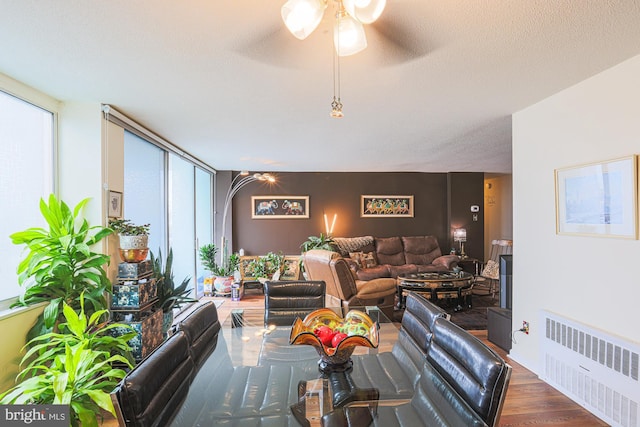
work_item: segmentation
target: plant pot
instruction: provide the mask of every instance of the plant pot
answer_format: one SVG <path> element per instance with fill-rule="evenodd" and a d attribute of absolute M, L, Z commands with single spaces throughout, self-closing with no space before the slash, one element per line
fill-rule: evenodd
<path fill-rule="evenodd" d="M 123 235 L 119 235 L 119 250 L 122 261 L 130 263 L 138 263 L 144 261 L 147 257 L 149 249 L 148 248 L 148 236 L 146 235 L 131 236 Z"/>
<path fill-rule="evenodd" d="M 173 310 L 171 310 L 167 312 L 163 312 L 162 331 L 165 338 L 165 339 L 168 338 L 168 332 L 172 325 L 174 319 Z"/>
<path fill-rule="evenodd" d="M 213 282 L 213 286 L 216 294 L 224 294 L 222 295 L 230 294 L 231 292 L 233 281 L 233 276 L 216 276 Z"/>

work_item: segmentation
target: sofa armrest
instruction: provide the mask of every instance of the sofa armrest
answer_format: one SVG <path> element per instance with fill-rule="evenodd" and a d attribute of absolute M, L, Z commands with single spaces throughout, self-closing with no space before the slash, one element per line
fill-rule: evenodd
<path fill-rule="evenodd" d="M 446 270 L 450 270 L 457 266 L 459 261 L 459 257 L 455 255 L 443 255 L 438 257 L 432 261 L 432 265 L 440 266 L 444 267 Z"/>

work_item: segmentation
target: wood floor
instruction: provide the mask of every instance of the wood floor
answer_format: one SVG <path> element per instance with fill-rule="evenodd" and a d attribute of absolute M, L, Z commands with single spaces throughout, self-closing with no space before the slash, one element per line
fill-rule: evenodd
<path fill-rule="evenodd" d="M 512 375 L 506 399 L 500 420 L 500 426 L 574 426 L 578 427 L 607 426 L 607 424 L 541 380 L 533 373 L 510 359 L 505 351 L 487 340 L 487 332 L 484 330 L 471 332 L 501 355 L 513 368 Z M 226 299 L 218 310 L 221 321 L 227 317 L 233 308 L 264 307 L 264 299 L 259 290 L 251 290 L 238 302 Z"/>

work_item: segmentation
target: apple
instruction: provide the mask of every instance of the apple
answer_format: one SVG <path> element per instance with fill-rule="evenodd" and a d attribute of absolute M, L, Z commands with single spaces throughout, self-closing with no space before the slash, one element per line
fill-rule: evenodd
<path fill-rule="evenodd" d="M 331 346 L 333 347 L 337 347 L 340 342 L 348 336 L 347 334 L 340 332 L 338 332 L 334 334 L 331 342 Z"/>
<path fill-rule="evenodd" d="M 335 333 L 329 326 L 324 325 L 319 327 L 314 331 L 314 333 L 326 347 L 331 345 L 331 341 Z"/>

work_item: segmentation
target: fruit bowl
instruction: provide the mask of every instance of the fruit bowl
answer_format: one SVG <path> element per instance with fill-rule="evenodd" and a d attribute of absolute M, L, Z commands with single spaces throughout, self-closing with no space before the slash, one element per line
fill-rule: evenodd
<path fill-rule="evenodd" d="M 320 356 L 319 366 L 321 371 L 337 371 L 350 369 L 351 365 L 351 357 L 357 345 L 377 349 L 379 342 L 378 328 L 368 315 L 358 310 L 352 310 L 348 312 L 344 319 L 330 309 L 322 308 L 309 313 L 304 319 L 297 318 L 294 323 L 290 335 L 290 345 L 310 345 L 314 347 Z M 329 337 L 330 333 L 334 334 Z"/>

